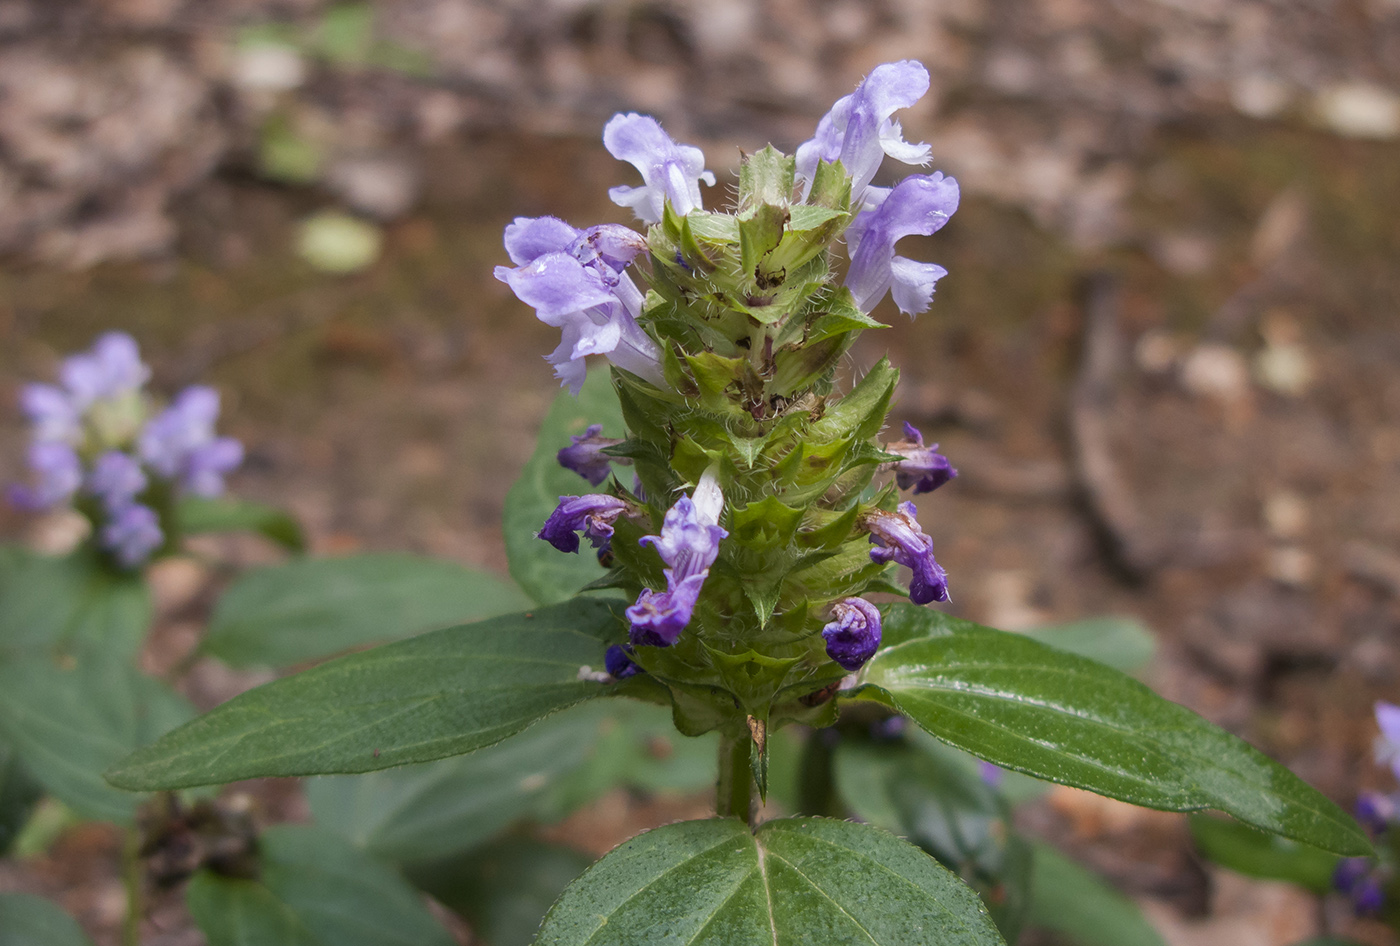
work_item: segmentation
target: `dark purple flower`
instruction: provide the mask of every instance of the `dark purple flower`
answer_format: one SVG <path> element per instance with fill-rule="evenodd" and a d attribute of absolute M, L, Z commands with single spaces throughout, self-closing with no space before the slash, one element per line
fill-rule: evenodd
<path fill-rule="evenodd" d="M 28 447 L 27 462 L 36 482 L 31 485 L 13 485 L 9 491 L 9 499 L 15 507 L 29 511 L 43 511 L 67 500 L 81 487 L 83 475 L 81 461 L 73 448 L 64 442 L 39 440 Z"/>
<path fill-rule="evenodd" d="M 595 486 L 599 485 L 610 475 L 612 462 L 628 464 L 631 460 L 611 457 L 601 452 L 606 448 L 622 443 L 621 439 L 602 437 L 602 424 L 590 425 L 583 435 L 571 435 L 571 446 L 562 449 L 556 454 L 559 464 L 583 477 Z"/>
<path fill-rule="evenodd" d="M 641 667 L 634 662 L 630 645 L 612 645 L 605 651 L 605 668 L 608 674 L 619 680 L 627 678 L 644 672 Z"/>
<path fill-rule="evenodd" d="M 142 460 L 158 475 L 166 479 L 178 480 L 184 489 L 197 495 L 211 497 L 223 492 L 223 477 L 243 461 L 243 448 L 236 439 L 216 436 L 214 428 L 220 412 L 220 400 L 217 391 L 205 386 L 191 386 L 180 393 L 168 408 L 147 423 L 139 437 L 138 446 Z"/>
<path fill-rule="evenodd" d="M 865 664 L 875 652 L 881 640 L 881 614 L 875 606 L 861 598 L 853 597 L 836 602 L 832 607 L 831 620 L 821 631 L 826 643 L 826 652 L 831 659 L 848 671 L 855 671 Z"/>
<path fill-rule="evenodd" d="M 130 568 L 143 564 L 163 543 L 164 537 L 155 511 L 149 507 L 134 503 L 113 512 L 112 516 L 100 532 L 102 546 L 112 553 L 115 558 L 121 565 Z"/>
<path fill-rule="evenodd" d="M 923 166 L 929 162 L 930 150 L 928 144 L 911 144 L 903 140 L 901 124 L 892 118 L 894 111 L 914 105 L 929 89 L 929 74 L 920 62 L 907 60 L 878 66 L 859 84 L 853 93 L 838 100 L 819 123 L 814 137 L 796 150 L 796 171 L 805 184 L 804 196 L 810 189 L 819 161 L 835 162 L 839 159 L 852 179 L 852 209 L 861 207 L 864 192 L 886 155 L 904 163 Z"/>
<path fill-rule="evenodd" d="M 595 548 L 604 548 L 610 541 L 614 531 L 613 523 L 628 506 L 627 501 L 605 494 L 588 494 L 581 496 L 561 496 L 556 510 L 550 515 L 537 537 L 546 541 L 562 552 L 577 552 L 579 548 L 578 532 L 582 531 L 592 542 Z"/>
<path fill-rule="evenodd" d="M 936 264 L 919 262 L 894 255 L 895 244 L 903 237 L 915 234 L 930 235 L 940 229 L 955 211 L 960 200 L 957 181 L 937 172 L 931 175 L 914 175 L 907 177 L 881 198 L 878 204 L 860 213 L 847 230 L 846 239 L 851 251 L 851 260 L 845 281 L 858 307 L 869 313 L 889 291 L 900 311 L 912 316 L 925 310 L 930 306 L 936 281 L 948 273 Z"/>
<path fill-rule="evenodd" d="M 1400 706 L 1384 701 L 1377 701 L 1374 709 L 1375 715 L 1380 731 L 1380 736 L 1376 744 L 1376 759 L 1379 764 L 1390 766 L 1396 778 L 1400 780 Z"/>
<path fill-rule="evenodd" d="M 946 574 L 934 559 L 931 537 L 923 532 L 916 519 L 917 509 L 913 503 L 907 501 L 899 505 L 896 513 L 873 510 L 863 518 L 863 524 L 876 546 L 870 550 L 871 559 L 878 563 L 895 562 L 911 568 L 910 599 L 917 604 L 948 600 Z"/>
<path fill-rule="evenodd" d="M 1384 892 L 1380 878 L 1373 874 L 1359 882 L 1351 894 L 1355 911 L 1358 916 L 1378 916 L 1382 911 L 1385 900 Z"/>
<path fill-rule="evenodd" d="M 702 206 L 698 182 L 703 181 L 711 187 L 716 183 L 713 173 L 704 169 L 704 155 L 698 148 L 677 144 L 652 117 L 630 113 L 615 115 L 604 128 L 603 139 L 605 147 L 614 158 L 633 164 L 642 175 L 644 183 L 641 187 L 619 186 L 610 189 L 609 196 L 618 205 L 631 208 L 639 219 L 650 225 L 662 220 L 665 201 L 669 201 L 676 214 L 683 216 Z"/>
<path fill-rule="evenodd" d="M 921 432 L 906 421 L 904 428 L 906 439 L 885 445 L 886 452 L 900 455 L 903 459 L 893 464 L 898 488 L 903 489 L 912 488 L 915 495 L 932 491 L 957 476 L 957 471 L 952 468 L 947 458 L 936 452 L 939 444 L 925 446 Z"/>
<path fill-rule="evenodd" d="M 1335 868 L 1332 879 L 1333 887 L 1341 893 L 1351 893 L 1363 879 L 1371 873 L 1372 864 L 1369 858 L 1352 857 L 1340 859 Z"/>
<path fill-rule="evenodd" d="M 660 535 L 643 537 L 640 542 L 654 547 L 666 565 L 667 589 L 663 593 L 644 588 L 635 604 L 626 611 L 631 624 L 631 643 L 640 646 L 668 646 L 674 643 L 691 619 L 709 569 L 717 557 L 720 541 L 729 534 L 716 524 L 720 508 L 712 503 L 704 479 L 695 494 L 705 496 L 699 504 L 683 495 L 666 514 Z"/>
<path fill-rule="evenodd" d="M 99 337 L 89 351 L 71 356 L 64 360 L 60 372 L 61 380 L 71 396 L 74 407 L 80 412 L 97 401 L 121 396 L 139 389 L 150 378 L 150 371 L 140 358 L 139 349 L 135 341 L 130 335 L 120 332 L 109 332 Z"/>
<path fill-rule="evenodd" d="M 1395 799 L 1376 792 L 1365 792 L 1358 797 L 1355 807 L 1356 820 L 1373 835 L 1378 835 L 1384 832 L 1400 813 L 1400 807 Z"/>
<path fill-rule="evenodd" d="M 102 500 L 107 510 L 117 510 L 132 504 L 137 496 L 146 488 L 148 482 L 138 460 L 123 451 L 113 450 L 102 453 L 97 459 L 87 477 L 86 487 L 88 492 Z"/>

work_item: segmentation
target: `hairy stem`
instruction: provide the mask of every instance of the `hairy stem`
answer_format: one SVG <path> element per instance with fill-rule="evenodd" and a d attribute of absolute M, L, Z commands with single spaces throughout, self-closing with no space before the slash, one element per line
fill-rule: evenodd
<path fill-rule="evenodd" d="M 721 738 L 718 759 L 719 776 L 717 785 L 716 808 L 717 814 L 722 817 L 734 816 L 739 818 L 752 827 L 754 815 L 753 796 L 753 780 L 750 765 L 750 755 L 749 740 L 726 735 Z"/>

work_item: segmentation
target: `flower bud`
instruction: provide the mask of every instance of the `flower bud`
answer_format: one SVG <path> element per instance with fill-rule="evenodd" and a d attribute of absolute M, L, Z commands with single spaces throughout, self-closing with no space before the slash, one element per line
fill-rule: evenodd
<path fill-rule="evenodd" d="M 886 452 L 900 455 L 904 459 L 892 464 L 899 489 L 911 489 L 915 495 L 930 492 L 957 476 L 957 471 L 952 468 L 947 458 L 936 452 L 939 444 L 925 446 L 921 432 L 906 421 L 904 428 L 906 439 L 885 445 Z"/>
<path fill-rule="evenodd" d="M 584 434 L 571 436 L 571 445 L 558 451 L 557 460 L 561 466 L 584 477 L 593 486 L 599 486 L 611 473 L 611 462 L 630 463 L 627 458 L 613 458 L 603 453 L 603 449 L 623 443 L 621 439 L 602 437 L 602 424 L 596 424 L 588 427 Z"/>
<path fill-rule="evenodd" d="M 946 574 L 933 557 L 932 538 L 923 532 L 916 519 L 917 510 L 914 504 L 907 501 L 899 505 L 896 513 L 874 510 L 866 514 L 862 523 L 876 547 L 870 550 L 870 558 L 877 563 L 895 562 L 911 568 L 910 599 L 917 604 L 948 600 Z"/>
<path fill-rule="evenodd" d="M 876 607 L 863 599 L 852 597 L 837 602 L 832 608 L 832 620 L 822 629 L 822 635 L 826 641 L 826 652 L 831 659 L 848 671 L 855 671 L 865 664 L 878 648 L 881 638 L 881 615 Z"/>

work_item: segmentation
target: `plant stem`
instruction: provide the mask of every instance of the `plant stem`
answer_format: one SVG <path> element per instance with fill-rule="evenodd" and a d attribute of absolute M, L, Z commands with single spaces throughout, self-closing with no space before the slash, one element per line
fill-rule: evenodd
<path fill-rule="evenodd" d="M 814 730 L 808 735 L 800 760 L 800 815 L 845 817 L 837 800 L 833 768 L 834 759 L 830 740 L 835 734 L 835 730 Z"/>
<path fill-rule="evenodd" d="M 720 742 L 718 761 L 719 774 L 717 786 L 716 809 L 718 815 L 722 817 L 734 816 L 739 818 L 752 828 L 754 815 L 753 798 L 753 780 L 750 765 L 749 739 L 723 735 Z"/>
<path fill-rule="evenodd" d="M 129 830 L 127 834 L 123 850 L 122 863 L 122 874 L 127 900 L 127 908 L 122 930 L 121 946 L 140 946 L 140 927 L 143 908 L 141 863 L 139 853 L 142 838 L 137 830 Z"/>

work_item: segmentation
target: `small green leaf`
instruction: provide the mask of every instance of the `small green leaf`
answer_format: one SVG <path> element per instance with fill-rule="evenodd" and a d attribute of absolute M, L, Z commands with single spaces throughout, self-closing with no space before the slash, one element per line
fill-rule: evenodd
<path fill-rule="evenodd" d="M 1365 854 L 1372 849 L 1359 827 L 1340 808 L 1277 763 L 1183 707 L 1160 698 L 1142 684 L 1101 664 L 1041 645 L 1023 635 L 1001 632 L 942 615 L 943 636 L 914 639 L 878 652 L 862 671 L 866 692 L 902 711 L 935 737 L 1003 767 L 1149 807 L 1178 811 L 1218 808 L 1254 826 L 1340 853 Z"/>
<path fill-rule="evenodd" d="M 1202 854 L 1215 863 L 1251 877 L 1288 881 L 1322 895 L 1331 891 L 1333 874 L 1340 859 L 1337 855 L 1256 830 L 1246 825 L 1207 815 L 1192 815 L 1189 820 L 1192 836 Z"/>
<path fill-rule="evenodd" d="M 578 554 L 562 553 L 536 536 L 562 496 L 596 492 L 586 479 L 560 466 L 555 455 L 570 444 L 570 435 L 582 435 L 591 424 L 602 424 L 604 436 L 623 437 L 626 433 L 618 400 L 606 370 L 591 370 L 577 399 L 564 390 L 556 397 L 541 427 L 535 450 L 505 499 L 503 526 L 511 577 L 539 603 L 554 603 L 570 598 L 586 585 L 603 576 L 604 571 L 586 541 Z"/>
<path fill-rule="evenodd" d="M 608 692 L 602 684 L 578 678 L 581 665 L 600 665 L 606 638 L 618 630 L 621 616 L 603 602 L 581 599 L 563 604 L 447 629 L 338 658 L 307 671 L 244 693 L 132 756 L 107 775 L 112 784 L 135 790 L 173 789 L 255 777 L 355 773 L 458 755 L 494 744 L 554 712 Z"/>
<path fill-rule="evenodd" d="M 213 499 L 188 495 L 181 499 L 179 509 L 180 526 L 185 534 L 237 531 L 257 533 L 293 553 L 300 553 L 306 550 L 305 538 L 300 525 L 289 513 L 272 506 L 249 501 L 229 498 Z"/>
<path fill-rule="evenodd" d="M 1165 942 L 1149 923 L 1134 903 L 1094 874 L 1042 842 L 1034 842 L 1033 849 L 1032 897 L 1027 922 L 1029 926 L 1066 935 L 1082 946 L 1166 946 Z"/>
<path fill-rule="evenodd" d="M 587 868 L 593 859 L 569 848 L 526 838 L 507 838 L 457 858 L 409 869 L 410 880 L 437 900 L 468 919 L 474 934 L 492 946 L 531 946 L 544 914 L 565 888 Z"/>
<path fill-rule="evenodd" d="M 203 646 L 204 651 L 235 667 L 260 666 L 285 667 L 368 644 L 396 640 L 426 631 L 528 607 L 529 600 L 508 581 L 449 562 L 400 553 L 369 553 L 341 558 L 298 559 L 249 571 L 239 578 L 217 602 Z"/>
<path fill-rule="evenodd" d="M 5 743 L 0 740 L 0 856 L 4 856 L 9 850 L 27 821 L 42 792 L 41 788 L 23 769 L 15 752 Z"/>
<path fill-rule="evenodd" d="M 145 676 L 121 660 L 93 656 L 80 660 L 69 670 L 46 658 L 32 658 L 0 664 L 0 734 L 12 745 L 28 773 L 56 797 L 84 816 L 129 824 L 141 797 L 110 787 L 101 776 L 105 769 L 193 715 L 193 708 L 158 681 Z"/>
<path fill-rule="evenodd" d="M 620 845 L 569 886 L 545 918 L 535 946 L 670 944 L 693 946 L 785 946 L 851 943 L 896 946 L 948 945 L 995 946 L 1004 943 L 975 894 L 920 850 L 874 827 L 824 819 L 786 819 L 767 822 L 753 833 L 735 818 L 677 823 L 650 831 Z"/>
<path fill-rule="evenodd" d="M 92 942 L 73 918 L 56 905 L 40 897 L 21 893 L 0 893 L 0 942 L 10 946 L 92 946 Z"/>
<path fill-rule="evenodd" d="M 432 917 L 419 896 L 392 870 L 353 848 L 346 841 L 317 826 L 283 825 L 268 829 L 259 838 L 259 875 L 257 880 L 230 879 L 205 871 L 193 878 L 186 895 L 192 917 L 214 946 L 428 946 L 450 946 L 454 941 Z"/>
<path fill-rule="evenodd" d="M 96 651 L 131 658 L 141 646 L 152 618 L 150 593 L 139 573 L 115 573 L 87 549 L 62 557 L 40 555 L 10 546 L 0 548 L 0 658 L 58 652 Z"/>

